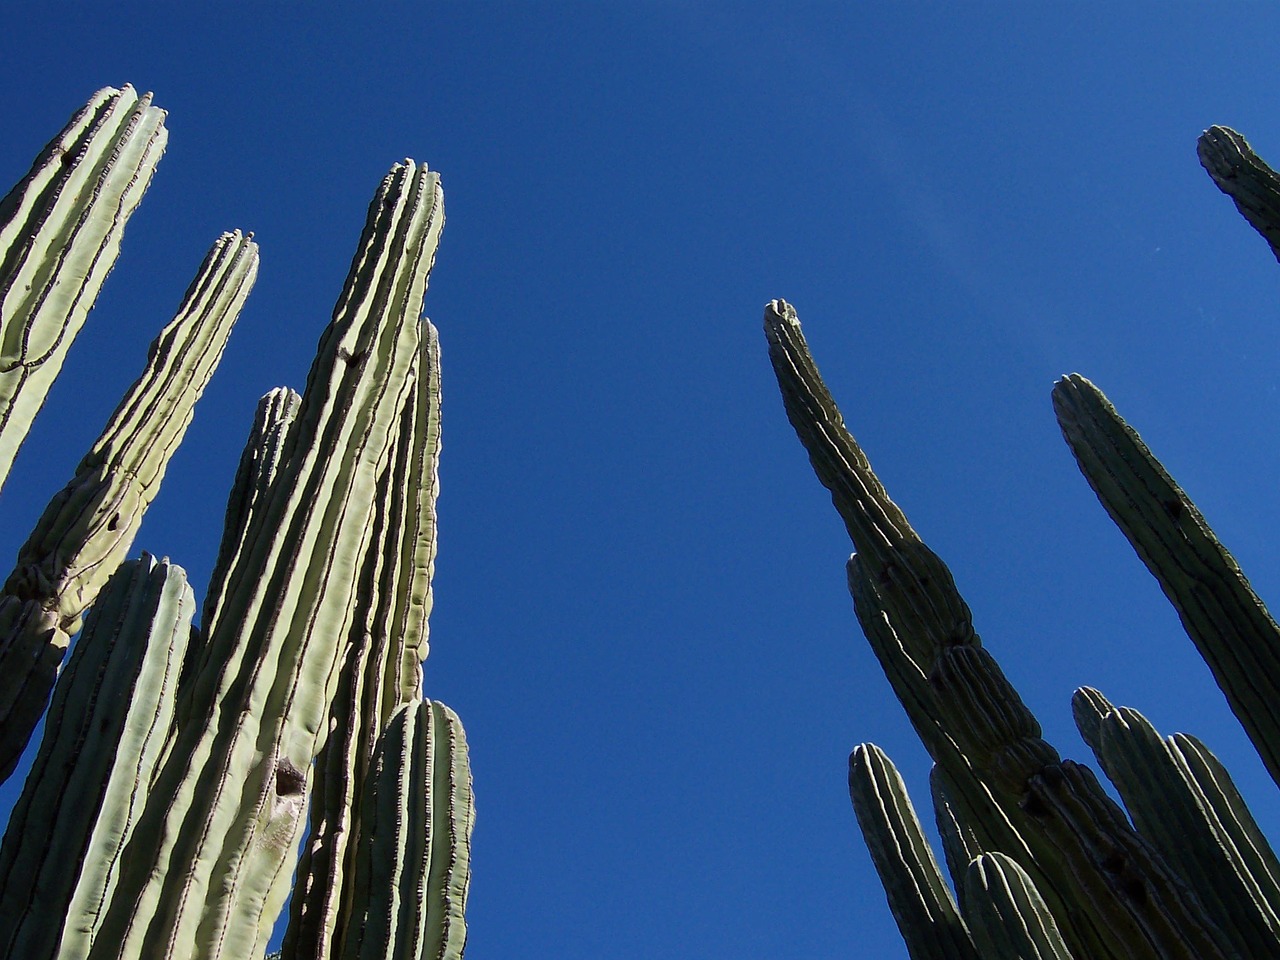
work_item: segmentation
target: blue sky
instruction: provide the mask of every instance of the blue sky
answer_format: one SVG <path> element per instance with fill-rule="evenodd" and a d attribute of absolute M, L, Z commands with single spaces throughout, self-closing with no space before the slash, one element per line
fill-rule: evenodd
<path fill-rule="evenodd" d="M 224 229 L 254 230 L 263 250 L 260 280 L 135 546 L 184 564 L 202 595 L 235 463 L 258 396 L 277 384 L 300 386 L 356 244 L 368 199 L 390 163 L 409 155 L 442 172 L 448 219 L 426 307 L 442 334 L 445 403 L 440 546 L 426 690 L 461 713 L 471 744 L 478 807 L 468 957 L 905 957 L 855 825 L 844 782 L 847 751 L 871 739 L 897 760 L 927 818 L 926 760 L 858 630 L 842 580 L 848 539 L 782 413 L 759 328 L 763 304 L 775 296 L 792 301 L 848 423 L 918 532 L 949 562 L 984 638 L 1064 756 L 1089 759 L 1070 722 L 1069 695 L 1084 682 L 1147 714 L 1160 729 L 1200 734 L 1231 767 L 1264 827 L 1279 832 L 1273 788 L 1158 589 L 1095 501 L 1059 436 L 1048 401 L 1055 377 L 1078 370 L 1103 388 L 1185 487 L 1266 598 L 1280 597 L 1277 321 L 1280 266 L 1197 165 L 1194 140 L 1209 123 L 1232 125 L 1280 165 L 1280 93 L 1274 81 L 1279 12 L 1264 4 L 914 4 L 599 2 L 305 4 L 133 6 L 13 4 L 2 17 L 0 181 L 10 184 L 93 89 L 132 81 L 169 111 L 170 146 L 103 293 L 1 497 L 0 554 L 12 553 L 101 427 L 215 237 Z"/>

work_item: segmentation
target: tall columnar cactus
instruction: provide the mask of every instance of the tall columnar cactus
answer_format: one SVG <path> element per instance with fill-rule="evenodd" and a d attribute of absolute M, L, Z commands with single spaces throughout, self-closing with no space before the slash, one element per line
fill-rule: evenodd
<path fill-rule="evenodd" d="M 461 958 L 473 807 L 465 738 L 456 714 L 422 698 L 434 552 L 439 428 L 439 349 L 436 329 L 419 315 L 444 216 L 438 175 L 409 160 L 392 168 L 371 204 L 364 234 L 302 396 L 281 387 L 262 398 L 235 480 L 199 631 L 187 624 L 196 606 L 179 567 L 148 559 L 119 566 L 257 271 L 256 247 L 240 234 L 225 235 L 209 256 L 178 317 L 152 346 L 151 362 L 68 487 L 50 504 L 0 599 L 0 626 L 16 625 L 0 642 L 0 737 L 13 763 L 42 707 L 69 636 L 106 582 L 54 694 L 39 754 L 0 852 L 0 956 L 33 960 L 260 957 L 286 896 L 314 773 L 312 836 L 300 874 L 289 948 L 295 956 Z"/>
<path fill-rule="evenodd" d="M 144 802 L 172 724 L 178 674 L 190 634 L 196 604 L 182 568 L 144 556 L 120 566 L 92 611 L 58 687 L 46 732 L 0 850 L 0 956 L 7 960 L 84 957 L 96 934 L 102 907 L 114 890 L 125 848 Z"/>
<path fill-rule="evenodd" d="M 115 568 L 127 555 L 147 509 L 157 493 L 168 463 L 192 419 L 194 406 L 215 371 L 228 338 L 257 276 L 258 249 L 251 239 L 237 232 L 225 234 L 211 248 L 177 313 L 152 344 L 146 368 L 128 392 L 69 483 L 53 498 L 19 553 L 17 567 L 0 590 L 0 780 L 10 775 L 43 711 L 69 639 L 80 628 L 83 614 Z"/>
<path fill-rule="evenodd" d="M 42 152 L 25 178 L 0 203 L 0 486 L 9 473 L 13 459 L 117 257 L 124 226 L 142 198 L 166 144 L 165 112 L 151 105 L 151 94 L 139 97 L 131 87 L 101 89 Z"/>
<path fill-rule="evenodd" d="M 850 787 L 855 811 L 913 960 L 982 958 L 1280 958 L 1280 865 L 1221 765 L 1200 741 L 1182 734 L 1163 740 L 1137 711 L 1113 707 L 1097 690 L 1079 690 L 1073 700 L 1078 727 L 1126 804 L 1128 816 L 1104 794 L 1088 768 L 1059 757 L 979 639 L 946 566 L 917 536 L 877 479 L 817 372 L 792 307 L 776 300 L 764 312 L 770 354 L 789 417 L 845 524 L 857 551 L 847 568 L 856 614 L 892 685 L 935 763 L 930 783 L 955 898 L 947 887 L 892 763 L 875 746 L 860 745 L 850 758 Z M 1280 771 L 1280 629 L 1195 507 L 1095 386 L 1073 374 L 1055 385 L 1053 399 L 1060 426 L 1089 484 L 1163 587 L 1277 783 Z M 1234 131 L 1214 127 L 1200 139 L 1201 163 L 1280 255 L 1280 180 Z"/>

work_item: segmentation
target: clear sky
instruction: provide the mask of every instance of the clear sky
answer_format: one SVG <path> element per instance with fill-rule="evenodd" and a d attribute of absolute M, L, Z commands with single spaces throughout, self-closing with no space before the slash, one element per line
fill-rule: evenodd
<path fill-rule="evenodd" d="M 1198 166 L 1194 140 L 1212 122 L 1234 126 L 1280 165 L 1280 88 L 1275 81 L 1280 9 L 1259 4 L 595 3 L 10 4 L 0 19 L 0 181 L 15 183 L 40 148 L 97 87 L 132 82 L 169 110 L 170 148 L 124 240 L 123 254 L 0 498 L 0 555 L 11 555 L 104 422 L 220 230 L 254 230 L 262 248 L 261 278 L 135 546 L 183 564 L 202 596 L 237 458 L 258 396 L 279 383 L 300 387 L 358 238 L 368 199 L 390 163 L 409 155 L 442 172 L 449 216 L 426 305 L 443 338 L 444 408 L 440 549 L 426 691 L 459 711 L 470 737 L 477 801 L 468 956 L 474 959 L 905 957 L 857 830 L 845 787 L 846 754 L 860 740 L 879 742 L 901 766 L 927 820 L 927 761 L 858 630 L 842 580 L 849 542 L 782 413 L 759 324 L 769 298 L 792 300 L 847 421 L 918 531 L 950 564 L 984 638 L 1064 756 L 1091 760 L 1070 723 L 1069 695 L 1084 682 L 1146 713 L 1161 730 L 1200 734 L 1234 771 L 1264 828 L 1280 833 L 1273 788 L 1155 584 L 1093 498 L 1060 438 L 1048 401 L 1055 377 L 1078 370 L 1103 388 L 1193 497 L 1265 597 L 1280 598 L 1278 264 Z"/>

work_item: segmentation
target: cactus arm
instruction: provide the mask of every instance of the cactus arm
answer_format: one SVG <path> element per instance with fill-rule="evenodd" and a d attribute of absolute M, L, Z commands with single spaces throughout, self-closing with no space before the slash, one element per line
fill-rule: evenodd
<path fill-rule="evenodd" d="M 1113 708 L 1096 690 L 1073 697 L 1073 710 L 1091 730 L 1087 737 L 1102 767 L 1119 792 L 1136 828 L 1181 874 L 1217 925 L 1231 938 L 1242 955 L 1258 957 L 1280 955 L 1280 922 L 1271 903 L 1279 903 L 1273 874 L 1265 870 L 1256 876 L 1235 843 L 1243 831 L 1229 820 L 1233 813 L 1218 783 L 1201 783 L 1172 740 L 1163 740 L 1144 716 L 1129 708 Z"/>
<path fill-rule="evenodd" d="M 1124 957 L 1203 958 L 1232 956 L 1220 931 L 1199 916 L 1199 905 L 1142 840 L 1087 770 L 1064 760 L 1039 735 L 1039 726 L 974 634 L 968 610 L 944 564 L 919 540 L 888 496 L 845 426 L 812 360 L 792 307 L 776 300 L 765 309 L 765 325 L 771 357 L 786 409 L 822 483 L 829 489 L 858 553 L 849 568 L 856 613 L 866 633 L 891 637 L 906 662 L 885 671 L 909 679 L 912 695 L 903 699 L 909 711 L 920 709 L 917 729 L 939 728 L 947 736 L 925 741 L 938 763 L 951 764 L 952 750 L 937 749 L 951 739 L 1026 840 L 1042 873 L 1034 880 L 1051 904 L 1083 904 L 1080 930 L 1070 932 L 1074 917 L 1054 914 L 1074 954 Z M 1105 951 L 1077 949 L 1099 937 L 1106 943 Z"/>
<path fill-rule="evenodd" d="M 165 112 L 151 105 L 151 94 L 139 97 L 131 87 L 101 89 L 42 152 L 25 178 L 0 203 L 0 486 L 8 475 L 12 462 L 118 254 L 124 227 L 146 190 L 166 144 Z"/>
<path fill-rule="evenodd" d="M 1269 244 L 1274 255 L 1280 260 L 1280 176 L 1255 153 L 1242 135 L 1227 127 L 1213 125 L 1200 136 L 1197 145 L 1197 153 L 1201 164 L 1219 189 L 1233 200 L 1238 210 Z"/>
<path fill-rule="evenodd" d="M 475 818 L 465 736 L 456 714 L 441 704 L 422 701 L 400 707 L 383 737 L 367 782 L 355 883 L 355 900 L 341 955 L 344 960 L 391 960 L 395 958 L 428 958 L 432 960 L 461 960 L 466 940 L 464 913 L 469 883 L 470 838 Z"/>
<path fill-rule="evenodd" d="M 151 345 L 147 366 L 128 392 L 69 483 L 52 499 L 19 554 L 17 566 L 0 591 L 0 778 L 9 776 L 46 704 L 69 637 L 79 629 L 84 611 L 129 550 L 145 511 L 156 495 L 169 459 L 189 425 L 194 405 L 214 372 L 227 339 L 257 274 L 257 245 L 237 232 L 225 234 L 212 247 L 177 314 Z"/>
<path fill-rule="evenodd" d="M 391 455 L 419 345 L 419 314 L 443 219 L 443 201 L 436 175 L 408 160 L 392 169 L 371 204 L 367 225 L 332 322 L 326 329 L 260 522 L 270 535 L 248 537 L 249 549 L 230 574 L 224 602 L 206 643 L 208 667 L 192 680 L 191 721 L 178 732 L 131 852 L 118 895 L 109 907 L 89 960 L 129 956 L 145 948 L 182 952 L 196 960 L 215 960 L 260 954 L 287 894 L 292 858 L 303 824 L 310 764 L 326 738 L 326 716 L 337 685 L 339 660 L 354 618 L 357 569 L 369 546 L 377 480 Z"/>
<path fill-rule="evenodd" d="M 374 536 L 360 573 L 362 606 L 356 615 L 329 720 L 332 732 L 316 760 L 316 779 L 310 807 L 310 832 L 297 875 L 282 955 L 289 958 L 326 958 L 341 944 L 352 897 L 351 888 L 363 797 L 359 794 L 377 741 L 401 703 L 421 701 L 421 658 L 425 653 L 431 570 L 435 552 L 435 502 L 439 445 L 439 347 L 436 329 L 425 321 L 413 392 L 403 410 L 396 453 L 380 480 Z"/>
<path fill-rule="evenodd" d="M 1197 509 L 1103 394 L 1086 379 L 1074 374 L 1059 380 L 1052 397 L 1062 432 L 1090 486 L 1163 589 L 1274 780 L 1280 785 L 1280 629 L 1226 548 L 1219 542 Z"/>
<path fill-rule="evenodd" d="M 984 960 L 1074 960 L 1057 927 L 1052 915 L 1028 874 L 1012 859 L 1000 853 L 990 853 L 977 856 L 968 867 L 965 878 L 965 902 L 971 906 L 964 914 Z"/>
<path fill-rule="evenodd" d="M 0 956 L 6 960 L 67 960 L 84 956 L 96 932 L 100 909 L 115 884 L 122 852 L 145 799 L 146 787 L 160 756 L 171 719 L 177 675 L 196 605 L 182 568 L 146 557 L 121 565 L 96 604 L 55 691 L 51 712 L 33 767 L 11 817 L 0 854 Z"/>
<path fill-rule="evenodd" d="M 216 628 L 216 617 L 225 599 L 228 580 L 233 569 L 248 550 L 250 536 L 262 532 L 260 521 L 270 488 L 279 470 L 282 451 L 287 433 L 297 414 L 302 397 L 291 389 L 281 386 L 270 391 L 259 400 L 248 438 L 242 452 L 226 509 L 222 536 L 202 609 L 201 636 L 208 637 Z M 190 644 L 180 686 L 187 688 L 199 670 L 206 648 L 202 641 Z M 180 704 L 186 699 L 180 694 Z"/>
<path fill-rule="evenodd" d="M 871 743 L 856 746 L 849 759 L 849 789 L 856 816 L 911 960 L 978 960 L 978 955 L 944 880 L 912 806 L 901 777 L 886 755 Z"/>

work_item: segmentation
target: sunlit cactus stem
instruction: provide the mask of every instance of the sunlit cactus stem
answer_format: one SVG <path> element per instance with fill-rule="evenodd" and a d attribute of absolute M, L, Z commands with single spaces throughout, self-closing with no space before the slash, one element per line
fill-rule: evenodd
<path fill-rule="evenodd" d="M 331 733 L 316 759 L 308 836 L 298 868 L 282 955 L 289 960 L 320 960 L 337 955 L 350 920 L 357 851 L 363 842 L 360 831 L 365 797 L 362 790 L 376 744 L 400 705 L 420 702 L 431 574 L 436 550 L 435 505 L 440 437 L 440 373 L 438 336 L 434 326 L 424 320 L 414 391 L 405 401 L 396 448 L 378 483 L 372 539 L 359 571 L 359 606 L 343 656 L 329 722 Z"/>
<path fill-rule="evenodd" d="M 84 957 L 97 931 L 102 905 L 114 889 L 126 844 L 141 811 L 172 720 L 178 673 L 190 633 L 195 601 L 182 568 L 145 556 L 122 565 L 103 591 L 57 685 L 43 738 L 0 848 L 0 958 L 8 960 L 72 960 Z"/>
<path fill-rule="evenodd" d="M 38 157 L 27 176 L 0 203 L 0 486 L 4 483 L 16 454 L 118 254 L 124 226 L 142 198 L 166 144 L 165 112 L 151 105 L 151 94 L 139 97 L 131 87 L 100 89 Z"/>
<path fill-rule="evenodd" d="M 461 724 L 453 711 L 438 702 L 422 701 L 400 707 L 382 739 L 366 784 L 351 914 L 340 955 L 343 960 L 384 960 L 418 958 L 461 960 L 467 936 L 464 914 L 470 878 L 470 838 L 475 816 L 466 741 Z"/>
<path fill-rule="evenodd" d="M 70 637 L 80 628 L 83 613 L 128 552 L 148 507 L 157 494 L 169 461 L 191 421 L 194 406 L 215 371 L 231 331 L 257 276 L 258 251 L 251 239 L 237 232 L 224 234 L 211 248 L 177 313 L 152 344 L 145 370 L 130 388 L 70 482 L 50 502 L 18 556 L 17 566 L 0 591 L 0 780 L 10 774 L 44 708 Z"/>

